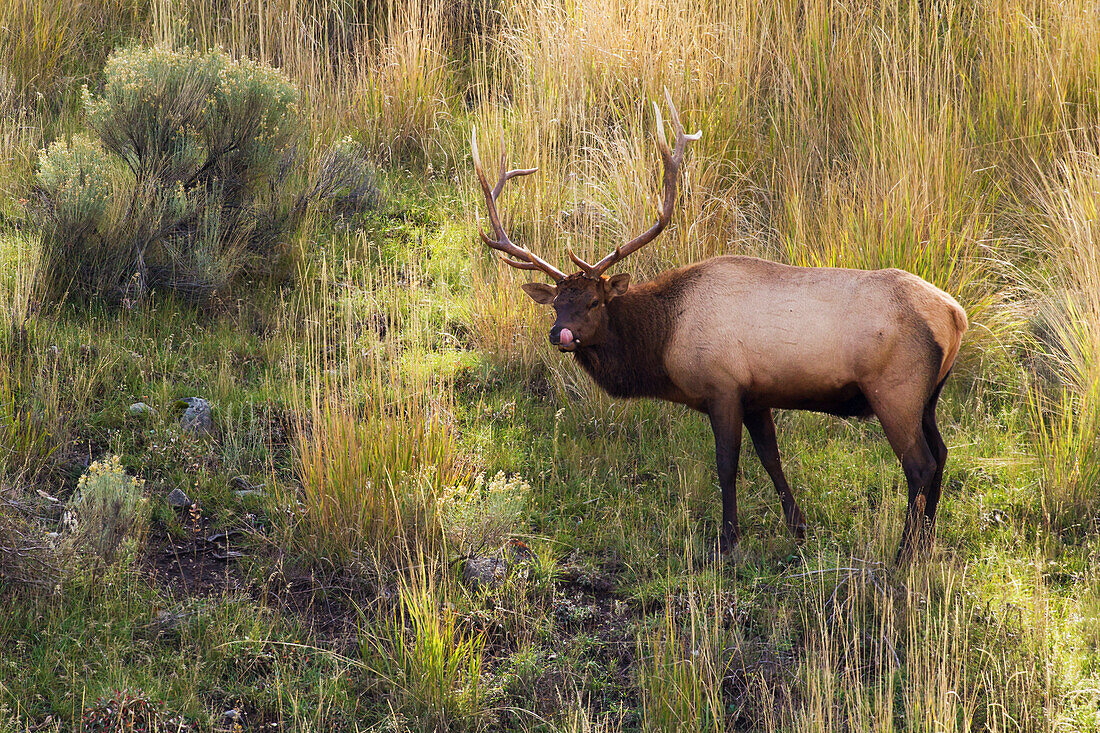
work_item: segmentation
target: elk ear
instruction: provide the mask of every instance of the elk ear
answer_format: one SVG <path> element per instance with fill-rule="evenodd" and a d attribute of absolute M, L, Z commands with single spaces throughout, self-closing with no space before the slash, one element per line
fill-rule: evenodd
<path fill-rule="evenodd" d="M 606 290 L 610 298 L 620 296 L 626 293 L 630 282 L 631 276 L 627 273 L 621 273 L 613 276 L 606 281 Z"/>
<path fill-rule="evenodd" d="M 534 282 L 521 284 L 521 288 L 538 304 L 547 305 L 551 304 L 555 298 L 557 293 L 557 287 L 542 283 Z"/>

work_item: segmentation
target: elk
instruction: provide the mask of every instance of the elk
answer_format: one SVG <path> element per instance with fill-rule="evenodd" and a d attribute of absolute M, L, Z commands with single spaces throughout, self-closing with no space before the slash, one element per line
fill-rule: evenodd
<path fill-rule="evenodd" d="M 545 273 L 555 284 L 528 282 L 521 287 L 536 303 L 553 306 L 557 318 L 549 333 L 550 344 L 571 355 L 599 386 L 613 397 L 646 397 L 680 403 L 708 415 L 713 432 L 723 512 L 718 547 L 723 556 L 736 548 L 739 538 L 736 485 L 743 425 L 778 493 L 787 527 L 801 541 L 806 522 L 782 470 L 772 409 L 803 409 L 845 417 L 878 418 L 908 484 L 908 510 L 896 561 L 905 563 L 932 540 L 947 450 L 936 423 L 937 402 L 968 325 L 965 311 L 950 295 L 917 276 L 898 269 L 865 270 L 789 266 L 747 256 L 720 256 L 662 273 L 649 282 L 633 283 L 629 274 L 606 275 L 607 270 L 658 237 L 671 221 L 686 145 L 703 133 L 687 134 L 666 90 L 675 142 L 670 150 L 659 108 L 654 104 L 658 150 L 663 162 L 663 182 L 658 220 L 647 230 L 592 265 L 568 249 L 568 257 L 580 270 L 568 275 L 509 238 L 496 206 L 506 182 L 537 169 L 507 169 L 503 152 L 495 186 L 481 165 L 475 129 L 471 137 L 472 158 L 484 197 L 491 235 L 481 231 L 481 239 L 512 267 Z"/>

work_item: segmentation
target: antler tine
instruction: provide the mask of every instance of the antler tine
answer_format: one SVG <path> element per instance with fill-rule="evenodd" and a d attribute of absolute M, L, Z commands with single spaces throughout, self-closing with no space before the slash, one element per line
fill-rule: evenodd
<path fill-rule="evenodd" d="M 505 183 L 512 178 L 528 175 L 535 172 L 537 168 L 507 170 L 505 157 L 503 153 L 503 134 L 501 142 L 502 151 L 499 176 L 495 186 L 490 186 L 489 180 L 482 166 L 477 143 L 476 128 L 472 128 L 471 137 L 471 151 L 476 173 L 485 198 L 488 219 L 495 239 L 483 231 L 479 232 L 482 240 L 491 248 L 501 253 L 500 257 L 506 263 L 519 269 L 532 270 L 540 270 L 556 280 L 565 279 L 566 275 L 562 271 L 550 264 L 527 249 L 512 242 L 503 228 L 496 205 Z"/>
<path fill-rule="evenodd" d="M 658 149 L 663 159 L 667 159 L 671 153 L 668 147 L 667 139 L 665 129 L 665 123 L 660 112 L 657 102 L 651 102 L 655 117 L 657 139 Z"/>
<path fill-rule="evenodd" d="M 657 146 L 664 164 L 662 200 L 657 222 L 642 234 L 617 248 L 590 268 L 589 274 L 598 277 L 614 264 L 656 238 L 671 220 L 677 193 L 679 170 L 688 142 L 700 139 L 702 135 L 701 130 L 693 134 L 686 134 L 675 106 L 666 87 L 664 93 L 670 112 L 670 118 L 676 137 L 674 148 L 670 151 L 665 131 L 665 124 L 657 104 L 653 103 L 657 129 Z"/>
<path fill-rule="evenodd" d="M 498 259 L 515 268 L 525 270 L 542 270 L 536 264 L 528 262 L 514 260 L 502 254 L 498 254 Z"/>
<path fill-rule="evenodd" d="M 664 89 L 665 98 L 670 110 L 671 118 L 677 137 L 678 148 L 682 140 L 685 146 L 687 141 L 695 141 L 700 139 L 702 135 L 702 129 L 693 134 L 687 134 L 682 124 L 678 111 L 672 101 L 671 96 L 666 86 Z M 660 137 L 664 138 L 663 129 Z"/>
<path fill-rule="evenodd" d="M 576 254 L 571 245 L 567 245 L 567 253 L 572 262 L 585 271 L 588 275 L 596 277 L 599 273 L 596 272 L 594 266 L 590 264 L 578 255 Z"/>
<path fill-rule="evenodd" d="M 499 175 L 497 184 L 493 189 L 493 195 L 494 201 L 499 197 L 503 189 L 505 183 L 512 178 L 528 175 L 537 171 L 537 168 L 506 170 L 505 141 L 504 135 L 502 131 L 500 141 L 501 157 L 499 167 Z"/>

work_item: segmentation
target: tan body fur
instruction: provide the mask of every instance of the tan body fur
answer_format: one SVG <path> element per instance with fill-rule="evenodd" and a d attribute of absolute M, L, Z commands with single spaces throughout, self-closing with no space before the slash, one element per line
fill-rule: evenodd
<path fill-rule="evenodd" d="M 801 409 L 850 399 L 853 386 L 858 386 L 872 404 L 913 382 L 912 388 L 920 393 L 943 380 L 954 361 L 966 328 L 966 314 L 951 296 L 914 275 L 895 269 L 874 271 L 793 267 L 748 257 L 718 257 L 668 275 L 692 279 L 680 302 L 681 308 L 664 354 L 666 369 L 682 395 L 678 400 L 695 407 L 726 394 L 743 393 L 753 405 Z M 925 365 L 924 351 L 932 340 L 942 354 L 933 374 L 913 374 L 913 358 Z M 648 283 L 632 287 L 644 293 Z"/>

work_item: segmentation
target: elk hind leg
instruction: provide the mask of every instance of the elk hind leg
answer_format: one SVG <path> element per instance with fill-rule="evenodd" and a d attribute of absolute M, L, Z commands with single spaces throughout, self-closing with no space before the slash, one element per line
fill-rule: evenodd
<path fill-rule="evenodd" d="M 891 400 L 879 398 L 870 400 L 893 450 L 901 463 L 908 487 L 908 509 L 897 557 L 898 564 L 908 563 L 921 549 L 926 550 L 930 537 L 927 515 L 930 487 L 937 472 L 938 461 L 926 437 L 923 423 L 924 417 L 924 407 L 920 398 L 906 399 L 912 395 L 900 394 Z M 876 394 L 876 390 L 866 390 L 865 393 Z"/>
<path fill-rule="evenodd" d="M 775 427 L 771 410 L 766 408 L 744 414 L 744 421 L 759 459 L 772 480 L 782 505 L 785 521 L 792 534 L 799 540 L 804 538 L 806 522 L 782 470 L 780 455 L 777 443 Z"/>
<path fill-rule="evenodd" d="M 929 531 L 934 531 L 937 506 L 940 499 L 943 475 L 948 452 L 947 448 L 938 429 L 936 418 L 936 407 L 943 384 L 941 380 L 925 406 L 922 421 L 922 430 L 936 463 L 935 471 L 928 487 L 925 511 L 926 523 Z"/>

